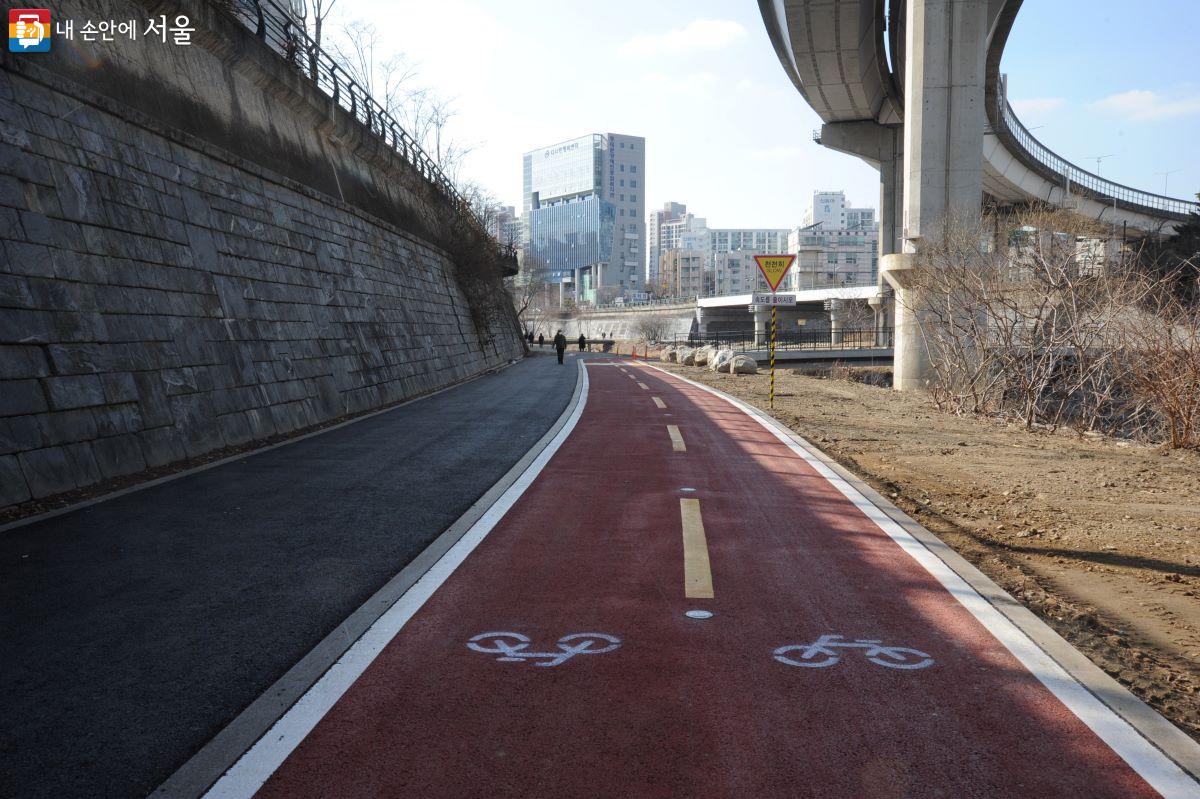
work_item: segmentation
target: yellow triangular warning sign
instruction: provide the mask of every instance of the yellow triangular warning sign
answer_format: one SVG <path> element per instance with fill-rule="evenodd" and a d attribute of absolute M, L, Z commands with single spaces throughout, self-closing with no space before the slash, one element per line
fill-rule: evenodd
<path fill-rule="evenodd" d="M 755 260 L 771 291 L 775 292 L 793 263 L 796 255 L 755 255 Z"/>

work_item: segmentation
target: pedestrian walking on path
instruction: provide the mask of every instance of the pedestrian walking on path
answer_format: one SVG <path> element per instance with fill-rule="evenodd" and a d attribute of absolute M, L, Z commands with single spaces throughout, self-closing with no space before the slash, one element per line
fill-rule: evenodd
<path fill-rule="evenodd" d="M 563 364 L 564 355 L 567 345 L 567 341 L 561 329 L 560 329 L 554 337 L 554 345 L 557 355 L 559 364 Z"/>
<path fill-rule="evenodd" d="M 585 335 L 581 333 L 578 339 L 578 347 L 580 352 L 585 351 L 587 345 L 587 341 Z"/>
<path fill-rule="evenodd" d="M 544 334 L 539 333 L 537 337 L 537 341 L 539 348 L 544 347 Z"/>

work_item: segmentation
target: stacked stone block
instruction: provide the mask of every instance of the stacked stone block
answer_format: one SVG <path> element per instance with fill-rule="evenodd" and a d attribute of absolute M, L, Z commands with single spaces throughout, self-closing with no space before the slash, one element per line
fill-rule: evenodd
<path fill-rule="evenodd" d="M 71 91 L 61 82 L 0 69 L 0 508 L 387 405 L 454 383 L 522 354 L 514 328 L 476 332 L 446 252 L 360 209 L 98 98 Z"/>

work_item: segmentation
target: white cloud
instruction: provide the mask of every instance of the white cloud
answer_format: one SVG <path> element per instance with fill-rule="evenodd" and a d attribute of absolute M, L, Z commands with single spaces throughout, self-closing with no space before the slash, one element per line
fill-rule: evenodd
<path fill-rule="evenodd" d="M 665 53 L 683 53 L 697 51 L 708 51 L 724 49 L 747 35 L 746 29 L 738 21 L 699 19 L 693 21 L 683 28 L 659 34 L 636 34 L 617 50 L 620 55 L 630 57 L 642 57 Z"/>
<path fill-rule="evenodd" d="M 1133 119 L 1142 121 L 1175 117 L 1200 113 L 1200 96 L 1184 97 L 1172 100 L 1156 92 L 1147 90 L 1131 90 L 1109 96 L 1092 104 L 1097 108 Z"/>
<path fill-rule="evenodd" d="M 1048 97 L 1044 98 L 1030 98 L 1011 101 L 1012 108 L 1020 115 L 1038 116 L 1047 114 L 1065 105 L 1065 99 L 1056 97 Z"/>

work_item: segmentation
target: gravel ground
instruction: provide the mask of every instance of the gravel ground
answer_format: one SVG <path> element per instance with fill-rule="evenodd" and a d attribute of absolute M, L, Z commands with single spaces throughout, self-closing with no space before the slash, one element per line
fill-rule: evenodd
<path fill-rule="evenodd" d="M 996 420 L 960 417 L 937 411 L 922 397 L 850 382 L 799 376 L 778 369 L 775 417 L 862 477 L 1045 619 L 1101 667 L 1195 738 L 1200 741 L 1200 452 L 1173 452 L 1123 441 L 1078 436 L 1071 432 L 1035 433 Z M 673 364 L 658 364 L 766 409 L 768 376 L 731 376 Z"/>

